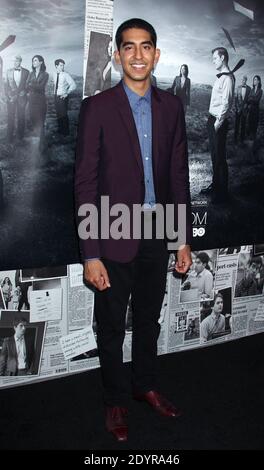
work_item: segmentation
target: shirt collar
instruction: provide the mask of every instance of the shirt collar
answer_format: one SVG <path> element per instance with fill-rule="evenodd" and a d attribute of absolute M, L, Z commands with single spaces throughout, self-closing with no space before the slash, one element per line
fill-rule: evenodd
<path fill-rule="evenodd" d="M 24 336 L 19 337 L 19 338 L 15 335 L 14 334 L 15 338 L 16 343 L 17 342 L 21 341 L 21 343 L 24 339 Z"/>
<path fill-rule="evenodd" d="M 151 104 L 151 86 L 149 87 L 144 96 L 141 96 L 136 93 L 129 88 L 125 83 L 123 79 L 122 82 L 125 91 L 129 100 L 130 105 L 132 109 L 132 110 L 136 110 L 137 107 L 141 99 L 142 100 L 146 100 L 148 104 Z"/>
<path fill-rule="evenodd" d="M 214 320 L 219 320 L 220 318 L 221 313 L 220 315 L 220 313 L 218 314 L 213 311 L 212 311 L 211 315 Z"/>
<path fill-rule="evenodd" d="M 199 273 L 197 273 L 197 279 L 199 276 L 199 278 L 204 276 L 205 274 L 205 269 L 207 268 L 203 269 L 203 271 Z"/>

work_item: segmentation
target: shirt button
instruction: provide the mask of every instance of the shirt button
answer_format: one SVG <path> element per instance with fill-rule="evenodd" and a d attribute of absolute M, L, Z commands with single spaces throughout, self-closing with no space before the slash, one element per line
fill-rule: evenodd
<path fill-rule="evenodd" d="M 147 138 L 147 134 L 144 134 L 144 137 Z"/>
<path fill-rule="evenodd" d="M 149 157 L 146 157 L 145 160 L 149 160 Z"/>

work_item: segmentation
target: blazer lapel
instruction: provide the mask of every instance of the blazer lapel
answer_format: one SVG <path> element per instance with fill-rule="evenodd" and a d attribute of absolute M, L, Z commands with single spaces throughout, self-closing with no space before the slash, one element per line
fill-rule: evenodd
<path fill-rule="evenodd" d="M 162 128 L 162 119 L 160 101 L 160 97 L 156 88 L 152 86 L 152 143 L 152 154 L 153 166 L 154 178 L 157 179 L 158 169 L 159 144 L 160 136 L 160 132 Z"/>
<path fill-rule="evenodd" d="M 13 336 L 12 335 L 10 342 L 10 356 L 14 358 L 15 358 L 16 362 L 18 359 L 16 345 L 15 341 L 15 337 Z"/>
<path fill-rule="evenodd" d="M 118 98 L 118 110 L 129 135 L 134 154 L 138 164 L 140 170 L 143 175 L 144 173 L 143 165 L 140 146 L 136 127 L 132 111 L 130 107 L 129 102 L 124 89 L 121 80 L 118 85 L 114 88 Z"/>
<path fill-rule="evenodd" d="M 14 70 L 15 72 L 14 68 L 12 72 L 11 70 L 10 77 L 13 83 L 14 88 L 18 89 L 16 88 L 18 88 L 14 77 L 15 77 L 14 74 Z"/>

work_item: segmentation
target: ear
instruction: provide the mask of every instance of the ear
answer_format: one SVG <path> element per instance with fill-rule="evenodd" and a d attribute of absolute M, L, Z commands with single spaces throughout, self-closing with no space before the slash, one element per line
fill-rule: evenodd
<path fill-rule="evenodd" d="M 114 58 L 117 65 L 121 65 L 121 63 L 120 54 L 118 50 L 115 50 L 114 53 Z"/>
<path fill-rule="evenodd" d="M 154 65 L 155 66 L 156 66 L 159 60 L 161 51 L 159 50 L 161 49 L 156 48 L 155 52 Z"/>

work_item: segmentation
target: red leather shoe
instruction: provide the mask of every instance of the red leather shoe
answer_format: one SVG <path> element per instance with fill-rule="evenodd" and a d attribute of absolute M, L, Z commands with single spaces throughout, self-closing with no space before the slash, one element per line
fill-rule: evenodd
<path fill-rule="evenodd" d="M 126 417 L 128 413 L 127 408 L 116 406 L 112 407 L 106 407 L 106 429 L 113 434 L 118 441 L 127 441 L 128 427 L 126 421 Z"/>
<path fill-rule="evenodd" d="M 148 403 L 151 407 L 161 415 L 163 416 L 172 417 L 178 417 L 182 415 L 182 411 L 178 409 L 156 391 L 151 391 L 141 394 L 134 394 L 134 398 L 139 401 L 144 401 Z"/>

